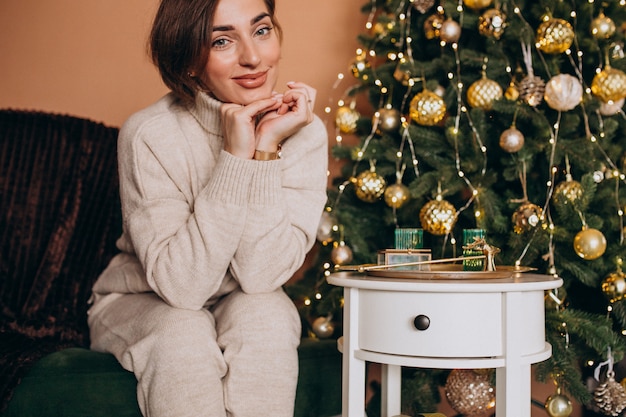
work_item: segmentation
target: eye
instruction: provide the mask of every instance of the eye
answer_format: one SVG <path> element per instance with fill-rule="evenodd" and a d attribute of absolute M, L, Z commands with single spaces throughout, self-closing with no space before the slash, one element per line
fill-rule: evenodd
<path fill-rule="evenodd" d="M 263 26 L 258 29 L 255 34 L 261 37 L 269 35 L 269 34 L 273 29 L 273 27 L 271 26 Z"/>
<path fill-rule="evenodd" d="M 211 44 L 211 47 L 214 48 L 218 49 L 222 49 L 226 47 L 230 44 L 230 41 L 228 39 L 224 38 L 217 38 L 219 39 L 215 39 Z"/>

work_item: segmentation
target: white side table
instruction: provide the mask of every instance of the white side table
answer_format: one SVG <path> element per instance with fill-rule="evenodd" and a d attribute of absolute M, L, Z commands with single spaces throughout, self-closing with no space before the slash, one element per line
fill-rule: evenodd
<path fill-rule="evenodd" d="M 485 279 L 415 279 L 375 277 L 349 272 L 339 272 L 328 277 L 328 283 L 344 287 L 344 333 L 339 343 L 343 354 L 342 417 L 363 417 L 365 404 L 365 361 L 382 363 L 382 417 L 391 417 L 400 414 L 401 366 L 428 368 L 455 369 L 496 368 L 496 417 L 530 417 L 531 399 L 530 392 L 531 364 L 545 360 L 551 356 L 551 345 L 545 341 L 544 291 L 560 287 L 563 280 L 550 276 L 515 272 L 511 278 Z"/>

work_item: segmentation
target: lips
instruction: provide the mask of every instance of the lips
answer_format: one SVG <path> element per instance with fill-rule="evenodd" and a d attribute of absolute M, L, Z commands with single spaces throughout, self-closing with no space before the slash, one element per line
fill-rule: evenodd
<path fill-rule="evenodd" d="M 234 82 L 243 88 L 252 89 L 260 87 L 266 83 L 267 77 L 267 71 L 262 72 L 251 74 L 247 74 L 233 78 Z"/>

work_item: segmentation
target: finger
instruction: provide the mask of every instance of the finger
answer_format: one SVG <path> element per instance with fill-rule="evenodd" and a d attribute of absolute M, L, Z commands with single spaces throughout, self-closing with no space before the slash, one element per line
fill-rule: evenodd
<path fill-rule="evenodd" d="M 287 85 L 290 89 L 294 90 L 296 89 L 304 92 L 307 98 L 307 101 L 310 105 L 313 109 L 316 99 L 317 91 L 313 88 L 306 84 L 301 82 L 288 82 Z"/>

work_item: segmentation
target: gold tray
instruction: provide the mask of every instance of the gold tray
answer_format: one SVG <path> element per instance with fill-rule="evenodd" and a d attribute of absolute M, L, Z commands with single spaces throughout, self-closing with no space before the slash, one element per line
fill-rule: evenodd
<path fill-rule="evenodd" d="M 497 266 L 495 271 L 464 271 L 462 264 L 435 264 L 430 266 L 430 270 L 394 270 L 394 268 L 365 270 L 364 273 L 369 276 L 388 278 L 421 279 L 426 279 L 430 280 L 435 279 L 461 280 L 498 279 L 510 278 L 516 273 L 526 272 L 534 270 L 536 268 L 521 266 Z"/>

